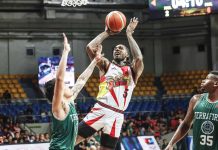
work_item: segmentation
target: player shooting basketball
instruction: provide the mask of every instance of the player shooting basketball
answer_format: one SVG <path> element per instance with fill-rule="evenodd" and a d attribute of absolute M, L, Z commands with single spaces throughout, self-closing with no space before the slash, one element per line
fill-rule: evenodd
<path fill-rule="evenodd" d="M 128 105 L 130 101 L 133 90 L 139 78 L 143 71 L 144 67 L 143 61 L 143 57 L 140 50 L 138 45 L 134 39 L 132 35 L 138 23 L 138 19 L 134 17 L 131 20 L 126 30 L 126 33 L 130 48 L 132 56 L 133 56 L 133 61 L 129 63 L 129 52 L 128 48 L 124 44 L 120 44 L 116 46 L 113 51 L 113 60 L 111 63 L 107 58 L 103 57 L 102 59 L 97 65 L 99 69 L 100 77 L 99 94 L 98 92 L 97 99 L 98 101 L 90 112 L 79 125 L 79 128 L 77 140 L 77 144 L 86 138 L 91 136 L 97 131 L 101 129 L 103 130 L 101 137 L 101 150 L 107 150 L 114 149 L 119 138 L 124 118 L 124 112 Z M 99 52 L 95 47 L 103 42 L 107 38 L 114 33 L 106 27 L 105 31 L 101 33 L 95 38 L 87 45 L 87 52 L 92 61 Z"/>
<path fill-rule="evenodd" d="M 91 75 L 98 61 L 100 61 L 101 57 L 101 47 L 97 47 L 99 52 L 88 67 L 78 78 L 75 84 L 71 90 L 67 86 L 66 88 L 64 81 L 68 54 L 71 50 L 67 37 L 63 33 L 64 39 L 64 48 L 62 56 L 60 61 L 59 66 L 56 77 L 57 78 L 50 81 L 45 84 L 45 92 L 46 96 L 52 103 L 52 129 L 51 140 L 49 150 L 73 150 L 77 134 L 78 128 L 78 118 L 75 107 L 74 102 L 74 101 L 78 94 L 85 84 L 88 79 Z"/>

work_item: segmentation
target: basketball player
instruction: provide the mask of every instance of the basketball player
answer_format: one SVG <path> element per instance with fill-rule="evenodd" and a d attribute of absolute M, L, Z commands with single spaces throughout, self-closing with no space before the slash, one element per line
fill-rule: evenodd
<path fill-rule="evenodd" d="M 52 132 L 50 145 L 49 150 L 73 150 L 77 134 L 78 128 L 78 117 L 75 108 L 74 101 L 78 94 L 85 84 L 88 79 L 91 75 L 98 61 L 100 61 L 101 57 L 100 52 L 101 52 L 100 48 L 98 51 L 100 51 L 99 53 L 93 60 L 86 70 L 80 75 L 72 89 L 69 89 L 69 88 L 65 86 L 64 80 L 67 61 L 68 54 L 71 48 L 69 46 L 67 37 L 63 33 L 64 39 L 64 48 L 57 72 L 56 79 L 51 80 L 45 84 L 45 93 L 47 98 L 51 101 L 52 101 Z"/>
<path fill-rule="evenodd" d="M 208 76 L 202 81 L 201 85 L 201 89 L 206 92 L 206 93 L 194 95 L 191 99 L 190 101 L 188 110 L 184 120 L 183 121 L 178 128 L 165 150 L 173 150 L 173 146 L 181 139 L 185 136 L 192 125 L 192 120 L 193 122 L 193 150 L 218 150 L 218 71 L 213 71 L 208 74 Z"/>
<path fill-rule="evenodd" d="M 130 101 L 133 90 L 139 78 L 142 73 L 144 68 L 143 61 L 143 57 L 139 48 L 137 44 L 132 35 L 138 23 L 138 19 L 134 17 L 131 20 L 126 30 L 126 33 L 130 48 L 133 59 L 132 63 L 129 62 L 129 57 L 128 48 L 124 45 L 120 44 L 115 47 L 113 51 L 113 60 L 111 63 L 107 58 L 103 57 L 102 59 L 97 65 L 99 69 L 100 75 L 100 79 L 99 92 L 97 96 L 98 101 L 90 112 L 79 125 L 78 135 L 76 144 L 77 144 L 86 138 L 91 136 L 97 131 L 102 129 L 101 142 L 100 140 L 102 150 L 107 150 L 114 149 L 119 138 L 124 118 L 124 114 L 123 113 L 128 106 Z M 87 52 L 92 61 L 98 53 L 99 53 L 94 46 L 101 44 L 108 36 L 115 34 L 106 27 L 105 31 L 101 33 L 95 38 L 87 45 Z"/>

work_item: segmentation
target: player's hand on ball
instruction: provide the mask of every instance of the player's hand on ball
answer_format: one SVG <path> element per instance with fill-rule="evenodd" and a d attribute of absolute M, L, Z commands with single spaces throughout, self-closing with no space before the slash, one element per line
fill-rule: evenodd
<path fill-rule="evenodd" d="M 114 35 L 119 33 L 121 32 L 114 32 L 110 30 L 106 25 L 105 27 L 105 31 L 110 35 Z"/>
<path fill-rule="evenodd" d="M 127 27 L 126 31 L 127 35 L 129 35 L 133 34 L 135 29 L 138 24 L 138 18 L 134 17 L 135 18 L 131 18 L 129 25 Z"/>
<path fill-rule="evenodd" d="M 63 33 L 64 41 L 64 51 L 69 52 L 71 50 L 70 45 L 68 42 L 68 40 L 65 34 L 66 33 Z"/>

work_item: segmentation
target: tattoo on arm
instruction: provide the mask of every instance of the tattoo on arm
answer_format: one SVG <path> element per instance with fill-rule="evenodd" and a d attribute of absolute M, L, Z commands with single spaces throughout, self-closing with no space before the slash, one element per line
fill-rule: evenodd
<path fill-rule="evenodd" d="M 142 58 L 142 54 L 138 45 L 132 36 L 128 36 L 128 40 L 131 52 L 131 53 L 133 57 L 133 59 L 138 58 Z"/>
<path fill-rule="evenodd" d="M 66 106 L 64 102 L 62 100 L 62 104 L 61 102 L 62 106 L 63 109 L 65 113 L 66 111 Z"/>
<path fill-rule="evenodd" d="M 94 59 L 95 55 L 96 57 L 96 51 L 97 53 L 96 48 L 95 50 L 96 45 L 100 45 L 109 35 L 107 32 L 103 32 L 101 33 L 90 42 L 87 46 L 87 52 L 89 56 L 91 59 L 91 60 Z"/>
<path fill-rule="evenodd" d="M 128 35 L 127 37 L 129 42 L 131 53 L 133 57 L 132 67 L 133 69 L 134 74 L 135 74 L 134 78 L 134 82 L 137 83 L 139 77 L 142 73 L 144 68 L 143 59 L 143 58 L 142 54 L 138 45 L 132 36 L 133 35 Z"/>
<path fill-rule="evenodd" d="M 72 90 L 72 95 L 73 99 L 71 100 L 75 100 L 76 97 L 81 90 L 84 86 L 87 81 L 91 75 L 92 74 L 97 62 L 95 61 L 97 60 L 93 60 L 91 63 L 79 77 L 76 82 Z"/>

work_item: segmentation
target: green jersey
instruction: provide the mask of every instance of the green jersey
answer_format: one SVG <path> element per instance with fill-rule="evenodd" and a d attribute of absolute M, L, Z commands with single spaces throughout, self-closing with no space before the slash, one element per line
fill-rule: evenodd
<path fill-rule="evenodd" d="M 199 101 L 197 103 L 195 108 L 194 109 L 194 114 L 193 133 L 193 150 L 218 150 L 218 100 L 214 102 L 210 102 L 208 98 L 208 93 L 204 93 L 206 94 L 203 94 Z"/>
<path fill-rule="evenodd" d="M 51 140 L 49 150 L 74 150 L 74 147 L 77 135 L 78 129 L 78 116 L 75 107 L 71 102 L 69 105 L 70 109 L 68 114 L 64 120 L 57 120 L 52 114 L 52 120 L 51 131 L 52 129 Z"/>

